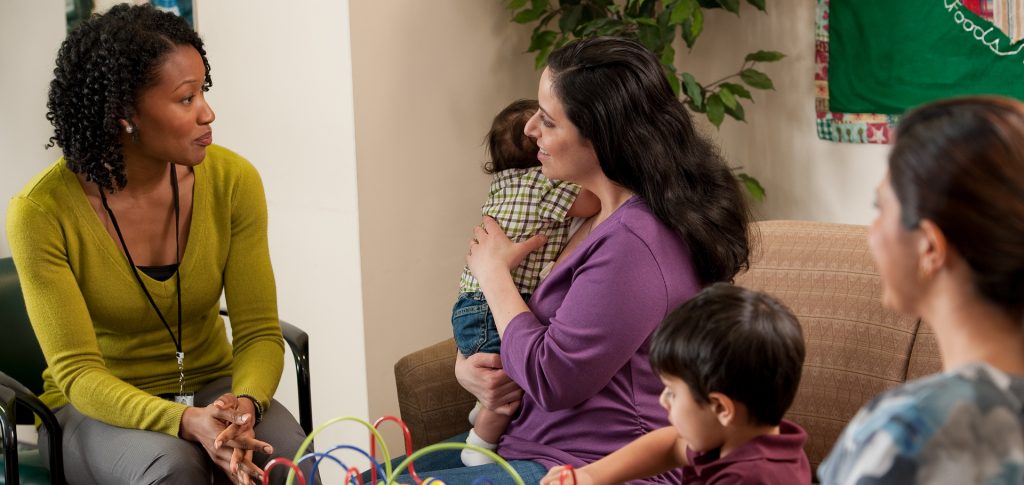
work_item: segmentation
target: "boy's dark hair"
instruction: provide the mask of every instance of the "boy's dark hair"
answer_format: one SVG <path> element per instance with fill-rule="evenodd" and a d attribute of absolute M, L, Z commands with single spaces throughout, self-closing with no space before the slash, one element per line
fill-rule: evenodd
<path fill-rule="evenodd" d="M 512 103 L 497 114 L 493 120 L 491 128 L 486 137 L 487 149 L 490 160 L 484 166 L 484 171 L 489 174 L 515 168 L 527 168 L 539 166 L 541 162 L 537 159 L 538 147 L 535 140 L 525 135 L 524 130 L 528 120 L 540 109 L 537 100 L 521 99 Z"/>
<path fill-rule="evenodd" d="M 708 404 L 710 392 L 719 392 L 746 406 L 751 422 L 763 425 L 778 425 L 794 398 L 799 384 L 805 351 L 801 328 L 795 316 L 782 304 L 767 294 L 719 282 L 709 287 L 668 315 L 654 334 L 650 348 L 650 359 L 654 370 L 660 374 L 677 377 L 686 383 L 697 403 Z"/>

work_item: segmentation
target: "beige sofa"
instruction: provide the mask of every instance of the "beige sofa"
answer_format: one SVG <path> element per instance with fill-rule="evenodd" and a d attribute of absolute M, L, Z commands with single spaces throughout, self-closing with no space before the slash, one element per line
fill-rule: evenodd
<path fill-rule="evenodd" d="M 801 322 L 807 346 L 807 353 L 800 388 L 787 417 L 803 426 L 810 436 L 805 448 L 814 470 L 828 453 L 842 429 L 860 407 L 876 394 L 907 380 L 938 371 L 940 364 L 936 343 L 930 329 L 918 319 L 899 315 L 880 307 L 879 277 L 867 248 L 866 227 L 801 221 L 766 221 L 757 224 L 760 235 L 750 270 L 737 278 L 737 284 L 765 291 L 777 297 L 792 309 Z M 457 384 L 453 370 L 456 348 L 450 339 L 405 356 L 394 366 L 402 419 L 408 424 L 418 448 L 468 430 L 467 414 L 475 400 Z"/>

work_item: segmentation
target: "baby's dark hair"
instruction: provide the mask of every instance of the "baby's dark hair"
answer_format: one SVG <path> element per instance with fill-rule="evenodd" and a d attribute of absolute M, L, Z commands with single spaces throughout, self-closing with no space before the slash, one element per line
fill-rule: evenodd
<path fill-rule="evenodd" d="M 795 397 L 800 379 L 805 350 L 801 328 L 797 319 L 785 306 L 767 294 L 724 283 L 719 283 L 709 287 L 668 315 L 654 334 L 650 348 L 650 360 L 655 371 L 663 375 L 677 377 L 686 383 L 697 403 L 708 404 L 710 392 L 719 392 L 746 406 L 752 424 L 778 425 Z"/>
<path fill-rule="evenodd" d="M 494 117 L 491 128 L 486 137 L 487 149 L 490 160 L 484 166 L 484 171 L 489 174 L 515 168 L 528 168 L 541 165 L 537 158 L 538 148 L 536 141 L 525 135 L 524 130 L 528 120 L 540 109 L 537 100 L 521 99 L 510 104 Z"/>

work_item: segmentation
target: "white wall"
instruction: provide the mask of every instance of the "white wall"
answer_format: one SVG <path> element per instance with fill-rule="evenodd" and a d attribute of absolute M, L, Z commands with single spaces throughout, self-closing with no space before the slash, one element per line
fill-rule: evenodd
<path fill-rule="evenodd" d="M 266 187 L 270 221 L 270 245 L 277 279 L 280 315 L 307 330 L 310 336 L 315 425 L 337 416 L 367 417 L 366 374 L 363 340 L 351 61 L 347 0 L 305 0 L 301 5 L 267 1 L 237 0 L 198 1 L 196 7 L 198 30 L 206 42 L 214 83 L 209 98 L 218 115 L 214 131 L 215 141 L 246 155 L 260 170 Z M 333 426 L 319 436 L 320 449 L 329 444 L 344 443 L 366 446 L 367 431 L 349 424 Z M 279 396 L 291 400 L 290 369 L 286 371 Z M 325 482 L 340 481 L 343 472 L 335 478 L 325 474 Z"/>
<path fill-rule="evenodd" d="M 63 2 L 30 0 L 0 0 L 0 93 L 6 93 L 3 107 L 0 111 L 0 257 L 11 256 L 6 236 L 5 219 L 7 200 L 15 193 L 34 175 L 60 156 L 59 149 L 46 150 L 44 146 L 52 132 L 52 127 L 45 118 L 48 83 L 51 78 L 57 49 L 65 34 Z M 18 426 L 19 440 L 32 442 L 35 438 L 35 428 L 31 426 Z"/>
<path fill-rule="evenodd" d="M 280 316 L 302 327 L 310 334 L 315 424 L 339 415 L 367 416 L 366 374 L 363 343 L 350 42 L 347 1 L 306 0 L 301 7 L 276 2 L 240 0 L 198 0 L 196 10 L 199 31 L 205 40 L 215 84 L 208 97 L 219 118 L 214 124 L 214 140 L 248 157 L 262 174 L 268 199 L 271 254 L 276 271 Z M 53 131 L 44 117 L 46 93 L 58 46 L 64 35 L 64 0 L 0 0 L 0 91 L 6 98 L 0 114 L 0 200 L 2 205 L 36 173 L 60 155 L 58 150 L 43 151 L 42 146 Z M 347 424 L 326 430 L 318 442 L 366 445 L 366 431 Z M 287 362 L 278 397 L 297 415 L 292 366 Z M 0 223 L 0 257 L 10 254 Z M 336 482 L 341 480 L 330 473 L 323 478 Z"/>
<path fill-rule="evenodd" d="M 46 150 L 44 146 L 54 131 L 45 117 L 48 87 L 55 64 L 56 52 L 65 35 L 64 0 L 0 0 L 0 91 L 5 99 L 0 110 L 0 257 L 10 256 L 5 227 L 7 201 L 37 173 L 62 155 L 58 148 Z"/>

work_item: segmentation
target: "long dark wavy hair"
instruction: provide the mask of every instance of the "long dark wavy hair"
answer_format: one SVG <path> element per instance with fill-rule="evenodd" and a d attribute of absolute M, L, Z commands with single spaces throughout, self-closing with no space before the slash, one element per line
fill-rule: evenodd
<path fill-rule="evenodd" d="M 200 53 L 205 69 L 204 92 L 211 87 L 210 67 L 202 41 L 185 20 L 173 14 L 159 11 L 149 5 L 130 6 L 121 4 L 110 9 L 107 13 L 91 17 L 69 33 L 59 50 L 49 92 L 46 117 L 54 127 L 54 136 L 50 138 L 48 146 L 58 145 L 63 151 L 68 168 L 109 192 L 122 189 L 127 184 L 122 148 L 120 119 L 130 119 L 135 113 L 135 106 L 141 92 L 156 82 L 156 75 L 162 60 L 178 46 L 191 45 Z"/>
<path fill-rule="evenodd" d="M 732 280 L 737 273 L 749 267 L 750 242 L 748 206 L 737 181 L 713 144 L 695 130 L 690 115 L 674 94 L 657 59 L 638 42 L 624 38 L 600 37 L 576 41 L 552 52 L 548 60 L 555 94 L 563 104 L 568 118 L 593 145 L 604 174 L 614 182 L 640 195 L 658 218 L 675 231 L 690 250 L 698 277 L 703 285 Z"/>
<path fill-rule="evenodd" d="M 923 106 L 905 116 L 898 127 L 889 161 L 890 183 L 901 206 L 901 224 L 913 230 L 926 218 L 939 227 L 951 246 L 965 259 L 970 268 L 974 285 L 981 296 L 1019 317 L 1024 317 L 1024 104 L 1007 98 L 989 97 L 968 97 L 942 101 Z"/>

